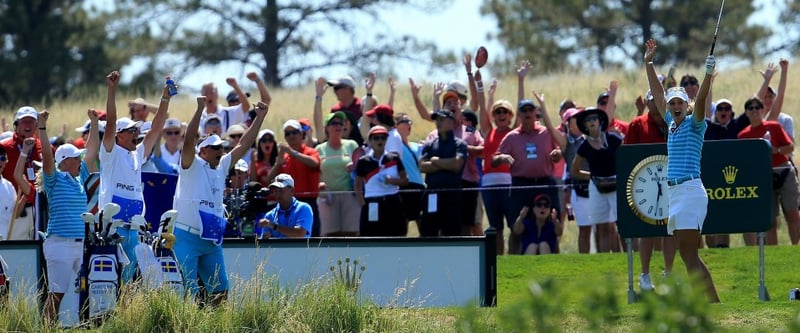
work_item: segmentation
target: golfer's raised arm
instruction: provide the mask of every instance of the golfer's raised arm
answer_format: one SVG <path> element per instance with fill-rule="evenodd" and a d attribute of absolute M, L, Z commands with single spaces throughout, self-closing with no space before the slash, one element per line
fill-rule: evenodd
<path fill-rule="evenodd" d="M 666 107 L 665 94 L 663 86 L 659 80 L 654 67 L 653 60 L 657 46 L 655 39 L 650 39 L 645 44 L 645 51 L 644 58 L 649 86 L 651 92 L 655 103 L 656 108 L 663 118 L 665 114 Z"/>

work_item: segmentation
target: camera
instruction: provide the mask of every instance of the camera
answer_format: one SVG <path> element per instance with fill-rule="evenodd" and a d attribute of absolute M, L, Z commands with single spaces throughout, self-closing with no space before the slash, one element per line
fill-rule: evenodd
<path fill-rule="evenodd" d="M 250 237 L 258 235 L 262 232 L 258 226 L 257 219 L 267 211 L 267 207 L 263 198 L 266 198 L 269 193 L 269 189 L 263 187 L 259 182 L 249 182 L 246 187 L 239 189 L 234 189 L 225 196 L 223 202 L 226 208 L 227 218 L 227 222 L 224 234 L 224 238 L 233 238 Z"/>

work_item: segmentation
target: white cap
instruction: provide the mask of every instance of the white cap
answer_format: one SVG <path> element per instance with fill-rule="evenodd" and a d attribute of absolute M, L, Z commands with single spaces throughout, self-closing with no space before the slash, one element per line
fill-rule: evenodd
<path fill-rule="evenodd" d="M 682 100 L 687 103 L 689 102 L 688 94 L 686 92 L 684 88 L 680 87 L 673 87 L 668 89 L 666 97 L 666 102 L 669 103 L 672 99 L 677 98 L 681 99 Z"/>
<path fill-rule="evenodd" d="M 11 131 L 5 131 L 7 132 L 0 133 L 0 141 L 2 141 L 9 138 L 13 137 L 13 132 Z"/>
<path fill-rule="evenodd" d="M 717 106 L 724 103 L 725 104 L 727 104 L 733 108 L 733 103 L 728 99 L 722 98 L 715 102 L 715 106 Z"/>
<path fill-rule="evenodd" d="M 246 172 L 250 169 L 249 168 L 248 163 L 244 160 L 241 159 L 237 161 L 234 167 L 234 169 L 239 171 Z"/>
<path fill-rule="evenodd" d="M 274 180 L 269 186 L 270 187 L 284 188 L 289 187 L 294 187 L 294 181 L 292 177 L 288 174 L 284 173 L 280 173 L 282 174 L 277 175 Z"/>
<path fill-rule="evenodd" d="M 38 112 L 33 107 L 29 106 L 23 106 L 17 110 L 15 117 L 15 121 L 17 121 L 23 118 L 28 117 L 38 120 Z"/>
<path fill-rule="evenodd" d="M 302 126 L 299 122 L 299 121 L 292 119 L 288 120 L 283 124 L 283 128 L 284 132 L 287 128 L 291 127 L 298 130 L 301 130 Z"/>
<path fill-rule="evenodd" d="M 227 129 L 226 134 L 227 137 L 230 137 L 230 135 L 242 134 L 243 135 L 246 131 L 245 127 L 239 124 L 234 124 L 236 125 L 232 125 Z"/>
<path fill-rule="evenodd" d="M 181 127 L 181 121 L 178 119 L 174 118 L 171 118 L 167 119 L 163 128 L 166 129 L 178 128 L 179 130 Z"/>
<path fill-rule="evenodd" d="M 140 121 L 134 121 L 127 117 L 123 117 L 116 120 L 116 132 L 118 133 L 124 130 L 126 130 L 135 127 L 140 127 L 144 124 Z"/>
<path fill-rule="evenodd" d="M 327 84 L 331 86 L 347 86 L 351 88 L 355 88 L 355 81 L 350 76 L 346 75 L 337 79 L 328 81 Z"/>
<path fill-rule="evenodd" d="M 268 134 L 271 135 L 275 140 L 275 134 L 272 130 L 268 129 L 264 129 L 260 131 L 259 130 L 257 140 L 260 140 L 264 135 Z"/>
<path fill-rule="evenodd" d="M 75 131 L 79 133 L 82 133 L 88 131 L 90 128 L 91 121 L 90 120 L 86 120 L 83 126 L 75 128 Z"/>
<path fill-rule="evenodd" d="M 456 80 L 453 80 L 448 83 L 446 87 L 446 91 L 451 91 L 455 92 L 460 95 L 464 96 L 468 96 L 468 90 L 466 85 L 460 81 Z"/>
<path fill-rule="evenodd" d="M 198 148 L 203 148 L 209 146 L 222 146 L 224 142 L 218 135 L 214 134 L 207 137 L 198 145 Z"/>
<path fill-rule="evenodd" d="M 56 166 L 59 166 L 61 162 L 68 158 L 79 157 L 84 151 L 84 149 L 79 149 L 71 144 L 63 144 L 56 149 L 55 156 L 55 162 Z"/>

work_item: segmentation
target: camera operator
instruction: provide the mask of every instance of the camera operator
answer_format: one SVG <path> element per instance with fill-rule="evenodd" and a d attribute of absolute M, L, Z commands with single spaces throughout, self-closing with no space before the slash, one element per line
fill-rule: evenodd
<path fill-rule="evenodd" d="M 279 174 L 269 186 L 270 190 L 275 193 L 278 201 L 278 205 L 263 216 L 259 221 L 258 225 L 268 231 L 271 238 L 310 238 L 313 224 L 313 213 L 311 208 L 307 203 L 297 200 L 294 196 L 294 180 L 289 174 Z"/>

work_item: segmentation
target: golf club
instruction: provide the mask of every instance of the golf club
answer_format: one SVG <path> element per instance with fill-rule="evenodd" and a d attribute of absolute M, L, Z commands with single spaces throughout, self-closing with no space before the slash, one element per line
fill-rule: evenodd
<path fill-rule="evenodd" d="M 713 38 L 713 40 L 709 55 L 713 55 L 717 39 L 719 27 L 720 26 L 721 18 L 723 12 L 724 4 L 724 0 L 722 0 L 717 22 Z"/>

